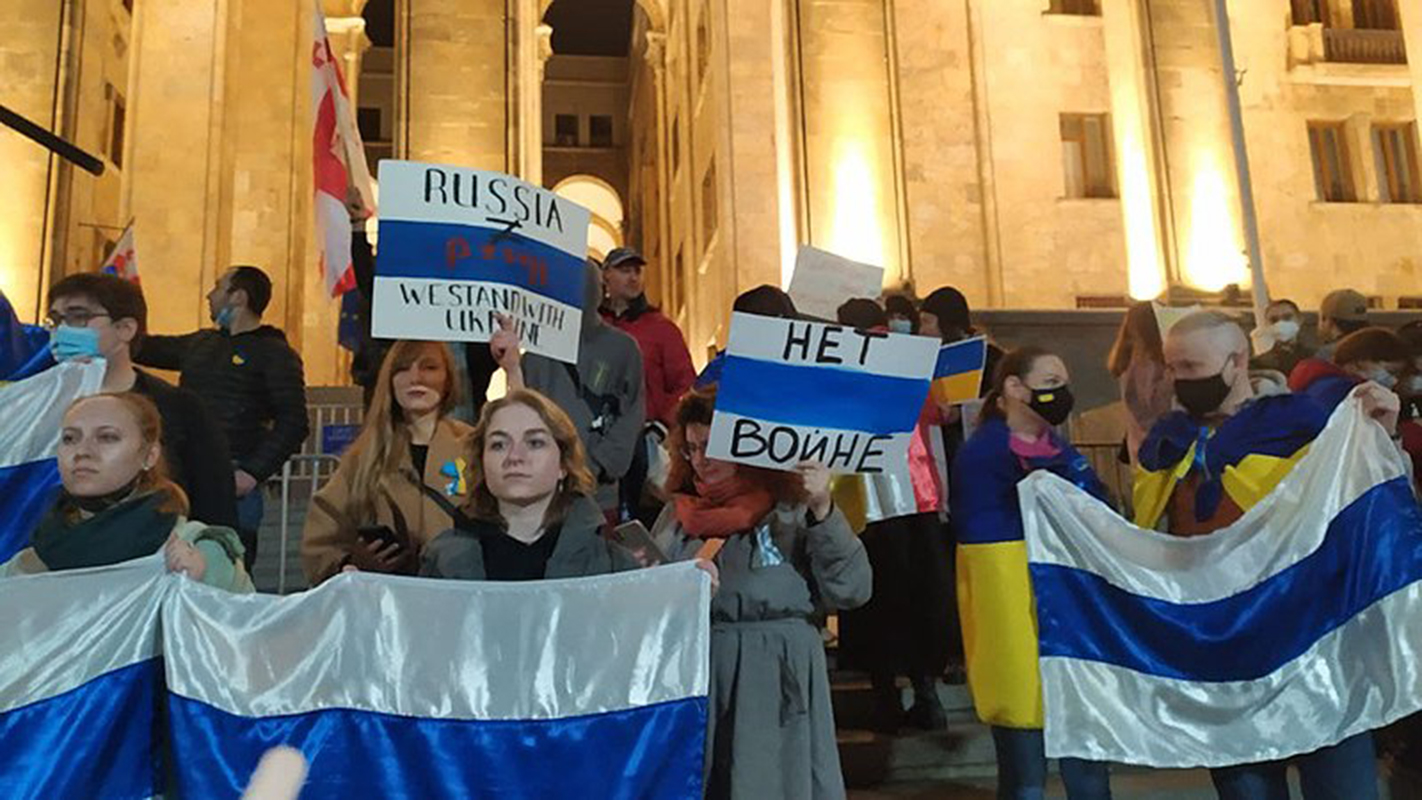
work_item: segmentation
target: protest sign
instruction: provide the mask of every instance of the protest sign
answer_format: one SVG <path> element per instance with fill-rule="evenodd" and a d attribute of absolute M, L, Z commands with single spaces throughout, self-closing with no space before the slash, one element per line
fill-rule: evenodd
<path fill-rule="evenodd" d="M 975 400 L 980 396 L 987 352 L 987 341 L 985 337 L 975 337 L 943 346 L 939 351 L 932 389 L 934 400 L 941 405 L 956 405 Z"/>
<path fill-rule="evenodd" d="M 711 458 L 788 471 L 803 461 L 819 461 L 836 473 L 877 473 L 907 457 L 907 449 L 929 390 L 939 345 L 937 339 L 853 329 L 845 326 L 758 316 L 734 313 L 707 451 Z"/>
<path fill-rule="evenodd" d="M 878 298 L 882 291 L 884 268 L 856 262 L 822 250 L 803 245 L 798 252 L 788 293 L 796 304 L 796 308 L 803 313 L 828 320 L 836 319 L 839 305 L 849 298 Z"/>
<path fill-rule="evenodd" d="M 584 297 L 586 242 L 590 216 L 588 210 L 546 190 L 504 174 L 441 165 L 389 160 L 380 163 L 381 209 L 379 250 L 374 288 L 372 334 L 377 337 L 454 341 L 488 341 L 498 329 L 495 314 L 512 316 L 526 350 L 576 364 Z"/>

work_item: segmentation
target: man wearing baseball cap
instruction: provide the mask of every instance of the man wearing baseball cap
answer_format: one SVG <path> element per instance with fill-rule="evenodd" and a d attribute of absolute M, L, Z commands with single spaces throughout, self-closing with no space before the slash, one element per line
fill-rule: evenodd
<path fill-rule="evenodd" d="M 1368 326 L 1368 300 L 1360 293 L 1351 289 L 1339 289 L 1327 294 L 1320 305 L 1318 329 L 1323 345 L 1316 354 L 1316 358 L 1332 360 L 1338 341 L 1344 337 Z"/>
<path fill-rule="evenodd" d="M 602 266 L 604 298 L 600 311 L 606 323 L 634 337 L 642 356 L 645 386 L 647 435 L 655 438 L 655 445 L 664 440 L 679 400 L 691 387 L 697 376 L 684 338 L 676 324 L 647 301 L 643 276 L 646 260 L 632 247 L 619 247 L 609 252 Z M 622 488 L 624 508 L 635 514 L 640 504 L 640 495 L 647 468 L 645 447 L 639 449 L 644 458 L 635 459 Z"/>

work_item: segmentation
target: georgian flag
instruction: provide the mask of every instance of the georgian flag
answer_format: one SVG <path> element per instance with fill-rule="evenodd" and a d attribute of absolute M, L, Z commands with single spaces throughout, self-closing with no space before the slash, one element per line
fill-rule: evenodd
<path fill-rule="evenodd" d="M 364 216 L 372 216 L 375 207 L 363 144 L 352 114 L 341 71 L 327 34 L 324 16 L 317 0 L 315 5 L 315 20 L 312 53 L 312 98 L 315 120 L 313 139 L 315 217 L 322 250 L 322 269 L 326 288 L 332 297 L 339 296 L 356 287 L 350 247 L 350 214 L 345 204 L 347 188 L 352 186 L 359 194 Z"/>

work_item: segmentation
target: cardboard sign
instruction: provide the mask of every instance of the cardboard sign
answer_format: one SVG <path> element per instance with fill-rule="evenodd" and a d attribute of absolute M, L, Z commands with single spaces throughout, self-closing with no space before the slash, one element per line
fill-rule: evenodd
<path fill-rule="evenodd" d="M 881 295 L 884 271 L 882 267 L 859 263 L 813 247 L 802 246 L 798 252 L 795 266 L 788 292 L 800 312 L 828 320 L 836 320 L 838 307 L 848 299 L 859 298 L 875 299 Z"/>
<path fill-rule="evenodd" d="M 380 241 L 374 287 L 372 333 L 375 337 L 451 341 L 488 341 L 497 329 L 496 313 L 513 317 L 526 350 L 576 364 L 584 298 L 586 244 L 590 214 L 586 209 L 544 189 L 504 174 L 435 164 L 385 160 L 380 165 L 381 197 Z"/>
<path fill-rule="evenodd" d="M 985 337 L 975 337 L 944 346 L 939 350 L 932 389 L 934 400 L 941 405 L 956 405 L 979 399 L 983 382 L 987 352 L 987 341 Z"/>
<path fill-rule="evenodd" d="M 818 461 L 837 473 L 877 473 L 907 458 L 907 450 L 929 390 L 940 342 L 933 338 L 858 330 L 846 326 L 739 314 L 733 316 L 707 452 L 711 458 L 788 471 L 803 461 Z"/>

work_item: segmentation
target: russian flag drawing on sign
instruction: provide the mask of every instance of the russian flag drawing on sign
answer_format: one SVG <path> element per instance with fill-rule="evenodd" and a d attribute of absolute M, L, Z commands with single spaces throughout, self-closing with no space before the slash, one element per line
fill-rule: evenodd
<path fill-rule="evenodd" d="M 711 457 L 787 471 L 802 461 L 817 461 L 840 473 L 877 472 L 906 460 L 908 447 L 927 396 L 938 343 L 930 338 L 857 330 L 843 326 L 736 313 L 734 317 L 721 373 L 709 448 Z"/>
<path fill-rule="evenodd" d="M 373 336 L 450 341 L 488 341 L 496 329 L 494 314 L 511 316 L 528 351 L 576 364 L 586 289 L 586 262 L 589 211 L 567 199 L 508 175 L 443 165 L 387 160 L 380 164 L 382 206 L 379 233 L 380 243 L 373 294 Z"/>
<path fill-rule="evenodd" d="M 985 337 L 977 337 L 943 346 L 939 351 L 932 388 L 932 396 L 938 404 L 959 404 L 975 400 L 980 396 L 983 381 L 987 351 L 987 341 Z"/>
<path fill-rule="evenodd" d="M 265 749 L 281 743 L 301 750 L 311 766 L 303 797 L 580 797 L 694 800 L 702 791 L 709 665 L 709 579 L 687 564 L 593 578 L 522 583 L 439 581 L 350 574 L 295 597 L 233 596 L 186 580 L 174 590 L 162 616 L 172 732 L 180 788 L 186 797 L 237 796 Z"/>
<path fill-rule="evenodd" d="M 162 793 L 158 740 L 163 673 L 157 625 L 167 579 L 157 556 L 122 565 L 0 579 L 0 608 L 8 611 L 0 628 L 0 796 L 10 798 L 57 797 L 149 798 Z M 14 611 L 24 609 L 23 619 Z"/>
<path fill-rule="evenodd" d="M 28 545 L 32 530 L 53 502 L 61 482 L 55 457 L 64 413 L 73 400 L 99 391 L 105 371 L 105 363 L 101 358 L 85 363 L 64 363 L 24 380 L 0 386 L 0 407 L 6 410 L 0 420 L 0 564 Z"/>
<path fill-rule="evenodd" d="M 1021 484 L 1021 501 L 1037 610 L 1048 755 L 1167 767 L 1223 766 L 1276 760 L 1320 749 L 1422 709 L 1422 624 L 1422 518 L 1403 461 L 1381 426 L 1365 417 L 1356 398 L 1341 405 L 1303 459 L 1275 490 L 1234 524 L 1207 537 L 1179 538 L 1136 528 L 1065 481 L 1040 471 Z"/>

